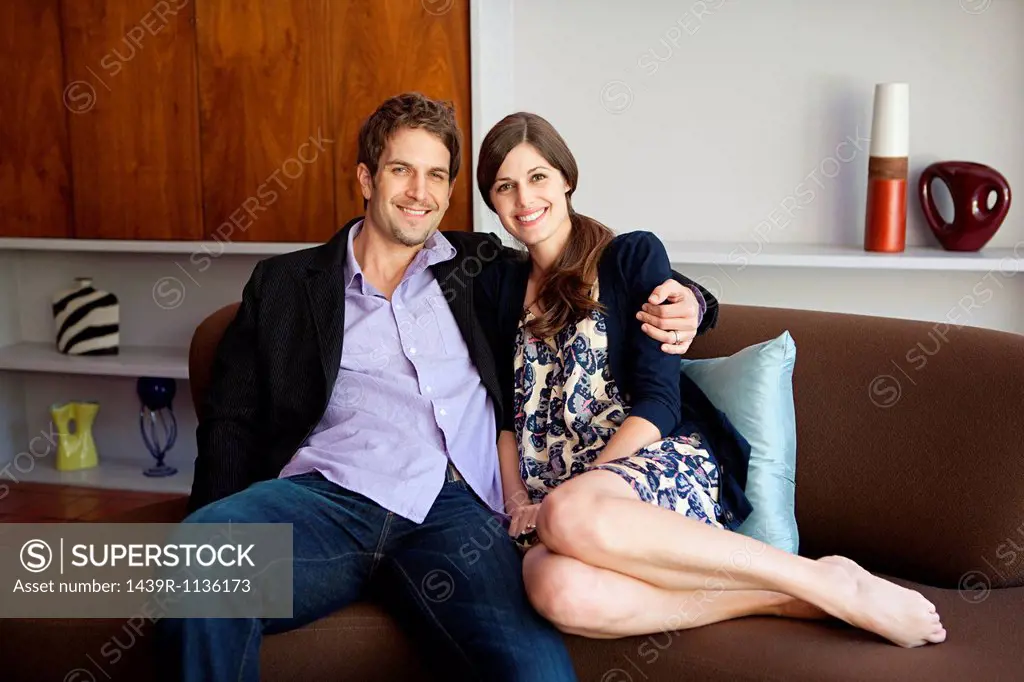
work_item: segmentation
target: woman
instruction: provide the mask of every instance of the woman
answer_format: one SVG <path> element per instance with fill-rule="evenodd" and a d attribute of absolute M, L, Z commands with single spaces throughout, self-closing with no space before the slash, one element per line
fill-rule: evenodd
<path fill-rule="evenodd" d="M 528 257 L 492 267 L 477 279 L 479 312 L 498 364 L 506 415 L 499 441 L 500 466 L 510 533 L 525 550 L 524 578 L 532 604 L 564 632 L 599 638 L 630 636 L 698 626 L 745 615 L 766 614 L 807 618 L 834 616 L 905 647 L 941 642 L 946 635 L 933 605 L 919 594 L 876 577 L 843 556 L 813 560 L 790 554 L 734 532 L 751 508 L 742 493 L 748 448 L 701 392 L 679 372 L 678 361 L 645 333 L 636 311 L 656 285 L 669 278 L 670 263 L 662 243 L 648 231 L 615 235 L 607 227 L 574 211 L 570 200 L 579 180 L 576 161 L 561 136 L 540 116 L 519 112 L 499 121 L 482 142 L 477 178 L 481 193 L 508 233 L 526 246 Z"/>

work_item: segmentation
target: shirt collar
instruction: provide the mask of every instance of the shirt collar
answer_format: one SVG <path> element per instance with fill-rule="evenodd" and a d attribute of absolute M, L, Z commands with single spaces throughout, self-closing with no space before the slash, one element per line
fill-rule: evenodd
<path fill-rule="evenodd" d="M 422 248 L 416 255 L 403 276 L 403 281 L 407 278 L 413 276 L 438 263 L 454 258 L 456 250 L 439 229 L 429 237 Z M 370 290 L 354 254 L 353 244 L 355 238 L 365 224 L 361 220 L 349 230 L 344 277 L 346 289 L 355 289 L 366 295 L 371 295 Z"/>

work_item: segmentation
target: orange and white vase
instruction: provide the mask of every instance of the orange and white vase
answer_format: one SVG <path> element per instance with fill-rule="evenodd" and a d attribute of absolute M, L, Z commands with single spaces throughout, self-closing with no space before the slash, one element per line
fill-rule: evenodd
<path fill-rule="evenodd" d="M 880 83 L 875 89 L 869 160 L 864 247 L 866 251 L 883 252 L 900 252 L 905 251 L 908 185 L 909 135 L 909 83 Z"/>

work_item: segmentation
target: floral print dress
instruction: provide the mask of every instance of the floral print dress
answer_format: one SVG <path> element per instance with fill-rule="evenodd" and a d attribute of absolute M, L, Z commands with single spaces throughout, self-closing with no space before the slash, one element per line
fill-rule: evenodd
<path fill-rule="evenodd" d="M 589 469 L 608 470 L 622 477 L 641 500 L 720 527 L 719 471 L 698 433 L 667 438 L 639 449 L 636 454 L 594 467 L 590 466 L 628 415 L 628 400 L 621 395 L 611 372 L 608 353 L 607 330 L 604 314 L 594 310 L 588 317 L 559 331 L 553 339 L 542 340 L 528 333 L 526 325 L 534 316 L 528 309 L 521 317 L 516 340 L 514 387 L 515 429 L 517 436 L 521 474 L 533 504 L 541 502 L 546 494 L 568 479 Z M 597 301 L 598 282 L 591 293 Z"/>

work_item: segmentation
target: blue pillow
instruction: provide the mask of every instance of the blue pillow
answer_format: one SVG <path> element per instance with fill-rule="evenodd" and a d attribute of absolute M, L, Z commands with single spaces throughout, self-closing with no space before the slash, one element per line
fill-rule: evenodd
<path fill-rule="evenodd" d="M 740 434 L 749 442 L 751 450 L 745 491 L 754 511 L 736 531 L 791 553 L 798 553 L 799 540 L 795 512 L 796 427 L 792 379 L 796 353 L 795 343 L 787 330 L 775 339 L 748 347 L 728 357 L 692 360 L 683 358 L 681 369 L 727 417 Z"/>

